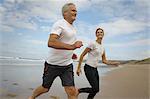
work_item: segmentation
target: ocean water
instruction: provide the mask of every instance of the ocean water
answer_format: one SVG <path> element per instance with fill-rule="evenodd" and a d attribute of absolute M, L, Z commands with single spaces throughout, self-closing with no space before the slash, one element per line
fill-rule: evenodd
<path fill-rule="evenodd" d="M 38 60 L 26 59 L 10 58 L 0 58 L 0 70 L 3 76 L 4 75 L 10 73 L 8 72 L 12 72 L 16 73 L 16 76 L 19 71 L 20 71 L 22 75 L 25 73 L 27 73 L 34 70 L 34 71 L 43 69 L 44 61 L 45 60 Z M 108 72 L 114 69 L 112 68 L 114 67 L 110 67 L 104 64 L 100 63 L 98 69 L 100 75 L 103 75 Z M 77 64 L 78 66 L 78 62 L 77 62 L 72 63 L 74 64 L 74 72 L 76 69 Z M 84 64 L 83 62 L 82 66 L 82 68 Z M 36 73 L 35 71 L 34 73 Z M 38 71 L 37 73 L 39 73 Z"/>

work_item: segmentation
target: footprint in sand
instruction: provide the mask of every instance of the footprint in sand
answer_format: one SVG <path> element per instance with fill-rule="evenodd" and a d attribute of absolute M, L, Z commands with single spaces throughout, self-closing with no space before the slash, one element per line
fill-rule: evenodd
<path fill-rule="evenodd" d="M 17 95 L 12 93 L 8 93 L 6 96 L 13 98 L 17 96 Z"/>
<path fill-rule="evenodd" d="M 14 83 L 12 84 L 17 86 L 18 84 L 19 83 Z"/>
<path fill-rule="evenodd" d="M 9 81 L 7 80 L 2 80 L 5 81 Z"/>
<path fill-rule="evenodd" d="M 57 96 L 50 96 L 50 99 L 61 99 Z"/>
<path fill-rule="evenodd" d="M 29 90 L 34 90 L 34 88 L 29 88 Z"/>

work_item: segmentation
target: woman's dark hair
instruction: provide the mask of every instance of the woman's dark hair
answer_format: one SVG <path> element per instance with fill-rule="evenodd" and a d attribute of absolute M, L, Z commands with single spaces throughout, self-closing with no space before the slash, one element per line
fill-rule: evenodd
<path fill-rule="evenodd" d="M 102 28 L 97 28 L 95 33 L 96 35 L 98 30 L 102 30 L 104 32 Z"/>

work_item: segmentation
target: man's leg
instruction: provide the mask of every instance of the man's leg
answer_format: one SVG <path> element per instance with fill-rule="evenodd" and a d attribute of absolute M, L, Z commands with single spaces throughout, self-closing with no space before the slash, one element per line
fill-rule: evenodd
<path fill-rule="evenodd" d="M 66 94 L 67 92 L 68 98 L 69 99 L 77 99 L 78 94 L 78 90 L 75 88 L 74 79 L 73 65 L 71 64 L 62 68 L 63 72 L 61 73 L 60 78 L 62 82 L 62 86 L 64 87 Z"/>
<path fill-rule="evenodd" d="M 34 99 L 40 95 L 49 91 L 49 89 L 47 88 L 42 87 L 44 86 L 40 86 L 36 88 L 33 92 L 33 94 L 27 99 Z"/>
<path fill-rule="evenodd" d="M 44 71 L 43 75 L 42 79 L 43 77 L 43 82 L 41 86 L 37 87 L 33 92 L 32 95 L 27 99 L 34 99 L 40 95 L 49 91 L 50 86 L 51 88 L 52 83 L 55 78 L 55 77 L 52 76 L 56 73 L 53 73 L 53 71 L 56 71 L 50 67 L 52 66 L 46 62 L 44 64 Z"/>
<path fill-rule="evenodd" d="M 68 99 L 77 99 L 78 95 L 78 90 L 73 86 L 66 86 L 64 87 L 66 92 L 68 96 Z"/>

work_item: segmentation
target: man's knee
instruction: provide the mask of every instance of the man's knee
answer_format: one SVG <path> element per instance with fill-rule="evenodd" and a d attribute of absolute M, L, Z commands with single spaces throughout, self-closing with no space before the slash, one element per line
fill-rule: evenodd
<path fill-rule="evenodd" d="M 65 87 L 65 89 L 66 93 L 70 96 L 76 96 L 77 94 L 77 89 L 74 87 Z"/>

